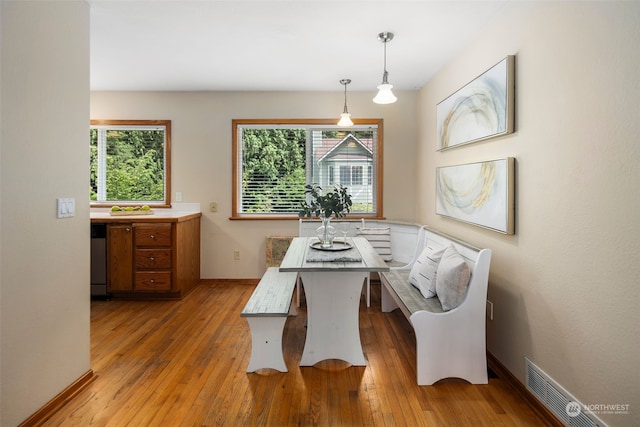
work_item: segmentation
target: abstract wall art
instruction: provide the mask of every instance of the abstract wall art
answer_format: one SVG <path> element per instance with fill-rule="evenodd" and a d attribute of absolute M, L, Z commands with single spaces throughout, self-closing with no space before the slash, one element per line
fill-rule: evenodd
<path fill-rule="evenodd" d="M 441 215 L 506 234 L 514 234 L 515 202 L 514 194 L 515 174 L 515 158 L 509 158 L 436 168 L 436 214 Z"/>
<path fill-rule="evenodd" d="M 442 150 L 465 144 L 471 143 L 506 134 L 512 133 L 514 126 L 514 102 L 515 86 L 514 82 L 515 56 L 510 55 L 444 100 L 437 104 L 437 150 Z"/>

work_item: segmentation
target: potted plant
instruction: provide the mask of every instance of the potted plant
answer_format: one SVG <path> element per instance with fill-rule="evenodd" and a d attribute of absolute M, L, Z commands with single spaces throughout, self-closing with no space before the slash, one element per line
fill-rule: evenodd
<path fill-rule="evenodd" d="M 313 216 L 319 217 L 322 221 L 322 225 L 318 229 L 318 237 L 323 248 L 328 248 L 332 246 L 335 229 L 330 224 L 331 216 L 338 218 L 344 217 L 351 209 L 352 203 L 351 196 L 347 191 L 346 187 L 337 185 L 330 191 L 324 193 L 321 187 L 317 184 L 305 185 L 305 199 L 301 204 L 301 208 L 299 212 L 299 217 L 305 217 L 310 218 Z"/>

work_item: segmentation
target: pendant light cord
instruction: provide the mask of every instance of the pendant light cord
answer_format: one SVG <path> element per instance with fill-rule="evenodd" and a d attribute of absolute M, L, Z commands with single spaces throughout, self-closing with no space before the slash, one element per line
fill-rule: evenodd
<path fill-rule="evenodd" d="M 345 82 L 344 87 L 344 113 L 348 113 L 347 104 L 347 86 Z"/>
<path fill-rule="evenodd" d="M 387 56 L 386 49 L 388 41 L 392 39 L 394 35 L 389 35 L 391 34 L 386 32 L 380 34 L 384 46 L 383 53 L 384 51 L 383 58 L 384 67 L 383 72 L 383 77 L 382 84 L 388 84 L 388 72 L 386 68 L 386 62 Z"/>
<path fill-rule="evenodd" d="M 347 104 L 347 85 L 352 81 L 349 79 L 343 79 L 339 81 L 341 82 L 340 83 L 344 85 L 344 109 L 343 113 L 348 113 Z"/>
<path fill-rule="evenodd" d="M 387 40 L 385 38 L 384 43 L 384 74 L 386 77 L 387 73 L 386 64 L 386 60 L 387 56 L 386 51 Z"/>

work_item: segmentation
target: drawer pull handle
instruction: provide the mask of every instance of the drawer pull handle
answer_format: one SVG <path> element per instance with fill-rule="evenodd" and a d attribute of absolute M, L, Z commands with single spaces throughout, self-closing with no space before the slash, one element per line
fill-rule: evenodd
<path fill-rule="evenodd" d="M 155 235 L 150 235 L 151 240 L 152 239 L 155 239 Z"/>
<path fill-rule="evenodd" d="M 155 281 L 156 280 L 152 279 L 151 278 L 150 283 L 154 283 Z"/>
<path fill-rule="evenodd" d="M 152 261 L 153 261 L 156 259 L 153 257 L 148 258 Z"/>

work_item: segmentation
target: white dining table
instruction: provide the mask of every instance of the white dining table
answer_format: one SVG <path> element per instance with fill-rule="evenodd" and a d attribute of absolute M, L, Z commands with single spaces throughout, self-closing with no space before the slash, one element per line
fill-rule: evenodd
<path fill-rule="evenodd" d="M 359 324 L 359 309 L 361 292 L 365 280 L 371 272 L 390 271 L 388 267 L 365 237 L 347 237 L 347 245 L 352 247 L 346 250 L 334 251 L 321 250 L 311 246 L 319 240 L 312 237 L 295 237 L 290 245 L 280 266 L 280 272 L 297 272 L 302 281 L 307 303 L 307 333 L 300 366 L 312 366 L 321 361 L 329 359 L 339 359 L 347 362 L 354 366 L 365 366 L 366 362 L 361 343 Z"/>

